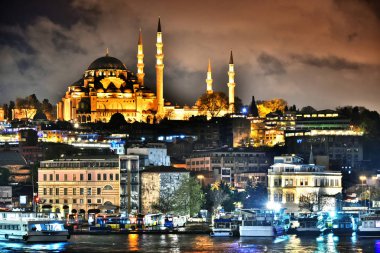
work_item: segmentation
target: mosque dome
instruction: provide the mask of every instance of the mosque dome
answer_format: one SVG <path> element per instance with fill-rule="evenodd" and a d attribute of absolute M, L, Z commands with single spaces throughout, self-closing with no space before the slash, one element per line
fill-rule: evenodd
<path fill-rule="evenodd" d="M 126 66 L 118 59 L 107 55 L 103 57 L 101 57 L 92 62 L 88 68 L 88 70 L 108 69 L 115 69 L 122 70 L 126 70 Z"/>

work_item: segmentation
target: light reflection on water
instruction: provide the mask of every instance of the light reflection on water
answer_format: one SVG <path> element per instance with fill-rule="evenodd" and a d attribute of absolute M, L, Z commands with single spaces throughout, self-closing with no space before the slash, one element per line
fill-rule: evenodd
<path fill-rule="evenodd" d="M 21 242 L 11 242 L 1 241 L 0 244 L 0 252 L 4 253 L 7 252 L 61 252 L 65 250 L 68 243 L 37 243 L 29 244 Z"/>
<path fill-rule="evenodd" d="M 362 239 L 355 236 L 349 237 L 338 237 L 331 234 L 316 238 L 310 237 L 298 237 L 294 235 L 290 235 L 273 238 L 268 238 L 236 237 L 230 238 L 218 237 L 214 238 L 207 235 L 191 235 L 169 234 L 157 235 L 153 234 L 145 235 L 132 234 L 128 235 L 109 235 L 105 236 L 87 235 L 73 235 L 68 243 L 30 244 L 7 242 L 0 242 L 0 252 L 74 252 L 125 252 L 129 251 L 157 252 L 260 252 L 300 252 L 304 253 L 311 252 L 380 252 L 380 240 L 374 239 Z"/>

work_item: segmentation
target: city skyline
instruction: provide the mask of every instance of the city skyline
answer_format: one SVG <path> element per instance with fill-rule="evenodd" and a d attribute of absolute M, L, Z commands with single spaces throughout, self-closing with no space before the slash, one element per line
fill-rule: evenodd
<path fill-rule="evenodd" d="M 364 106 L 371 110 L 380 110 L 377 97 L 380 92 L 380 30 L 380 5 L 374 1 L 324 1 L 317 4 L 298 1 L 280 2 L 239 1 L 235 3 L 215 1 L 186 3 L 173 1 L 114 1 L 108 2 L 78 1 L 40 1 L 22 3 L 24 8 L 19 8 L 21 2 L 6 3 L 1 14 L 0 73 L 0 87 L 2 91 L 1 104 L 34 93 L 40 99 L 47 98 L 54 104 L 62 97 L 67 87 L 79 79 L 92 61 L 105 55 L 107 47 L 111 55 L 119 59 L 131 70 L 136 72 L 138 31 L 142 28 L 145 59 L 146 85 L 155 91 L 155 34 L 158 16 L 161 16 L 165 58 L 164 98 L 174 103 L 193 105 L 198 97 L 206 91 L 206 74 L 209 57 L 212 66 L 215 91 L 227 92 L 229 51 L 233 49 L 236 74 L 236 94 L 247 105 L 253 95 L 259 100 L 283 98 L 291 105 L 295 104 L 299 107 L 310 105 L 318 109 L 333 109 L 337 106 L 353 105 Z"/>

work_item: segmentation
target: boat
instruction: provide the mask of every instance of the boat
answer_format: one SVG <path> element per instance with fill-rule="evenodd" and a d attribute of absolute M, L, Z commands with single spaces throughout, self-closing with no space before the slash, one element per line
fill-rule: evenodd
<path fill-rule="evenodd" d="M 12 241 L 37 242 L 65 242 L 71 237 L 68 231 L 65 227 L 65 222 L 57 217 L 57 214 L 53 213 L 50 214 L 46 213 L 35 213 L 13 212 L 0 212 L 0 240 Z"/>
<path fill-rule="evenodd" d="M 362 223 L 358 226 L 357 233 L 360 237 L 380 237 L 380 210 L 376 210 L 365 214 L 360 216 L 360 223 Z"/>
<path fill-rule="evenodd" d="M 277 236 L 284 235 L 289 227 L 290 222 L 290 218 L 285 215 L 282 210 L 278 212 L 274 210 L 268 209 L 242 209 L 242 223 L 239 227 L 239 232 L 241 237 L 273 237 Z"/>
<path fill-rule="evenodd" d="M 352 215 L 343 213 L 339 213 L 333 218 L 332 223 L 332 232 L 336 235 L 347 235 L 351 236 L 354 231 L 356 231 L 357 227 L 357 226 L 354 219 Z"/>
<path fill-rule="evenodd" d="M 217 237 L 231 237 L 237 235 L 239 226 L 239 221 L 234 219 L 228 218 L 220 218 L 218 219 L 214 219 L 214 224 L 210 236 Z"/>
<path fill-rule="evenodd" d="M 300 216 L 298 219 L 298 227 L 296 228 L 296 232 L 295 232 L 297 236 L 319 236 L 320 234 L 325 232 L 326 228 L 325 223 L 322 217 L 318 215 L 307 215 L 305 216 Z"/>

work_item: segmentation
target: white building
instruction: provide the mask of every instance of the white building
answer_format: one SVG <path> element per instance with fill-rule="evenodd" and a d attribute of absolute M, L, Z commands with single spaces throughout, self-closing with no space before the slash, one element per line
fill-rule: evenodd
<path fill-rule="evenodd" d="M 127 149 L 127 154 L 130 155 L 134 155 L 145 156 L 145 159 L 143 159 L 143 164 L 140 164 L 140 166 L 170 166 L 170 156 L 167 155 L 167 149 L 165 145 L 166 144 L 156 143 L 147 144 L 147 146 L 145 147 L 132 147 Z"/>
<path fill-rule="evenodd" d="M 323 166 L 320 166 L 312 164 L 302 164 L 302 158 L 292 155 L 274 157 L 275 163 L 268 170 L 268 200 L 274 202 L 280 202 L 285 209 L 286 207 L 288 212 L 293 212 L 295 213 L 301 211 L 305 212 L 313 210 L 314 211 L 325 210 L 335 210 L 335 199 L 336 195 L 342 192 L 342 186 L 341 182 L 342 176 L 341 172 L 325 171 Z"/>

